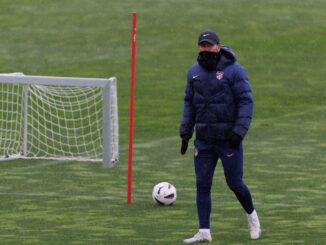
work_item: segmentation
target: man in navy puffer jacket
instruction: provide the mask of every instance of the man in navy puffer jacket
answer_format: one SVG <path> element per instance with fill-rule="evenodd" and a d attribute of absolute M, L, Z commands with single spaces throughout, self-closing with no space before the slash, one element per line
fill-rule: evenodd
<path fill-rule="evenodd" d="M 194 237 L 184 240 L 184 243 L 211 242 L 210 229 L 211 197 L 210 193 L 214 172 L 218 159 L 221 159 L 227 184 L 235 194 L 247 214 L 251 239 L 258 239 L 261 234 L 259 220 L 253 204 L 250 192 L 242 180 L 243 172 L 243 154 L 242 141 L 248 130 L 252 118 L 253 102 L 251 90 L 245 69 L 236 62 L 237 59 L 232 49 L 221 45 L 217 34 L 211 31 L 205 31 L 199 37 L 198 43 L 199 53 L 197 63 L 191 67 L 188 72 L 184 103 L 183 117 L 180 129 L 180 135 L 182 139 L 181 153 L 185 155 L 189 140 L 192 136 L 194 125 L 196 129 L 195 149 L 194 156 L 197 192 L 197 208 L 199 220 L 199 231 Z"/>

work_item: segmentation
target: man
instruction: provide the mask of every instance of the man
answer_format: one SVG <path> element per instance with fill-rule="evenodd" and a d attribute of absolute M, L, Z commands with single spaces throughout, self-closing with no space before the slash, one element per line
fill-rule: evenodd
<path fill-rule="evenodd" d="M 199 220 L 199 232 L 193 237 L 182 242 L 187 243 L 211 242 L 210 226 L 211 198 L 210 192 L 215 168 L 219 158 L 221 159 L 227 184 L 235 194 L 247 214 L 251 239 L 259 239 L 261 232 L 259 220 L 253 204 L 250 192 L 242 180 L 243 172 L 243 153 L 242 142 L 248 130 L 251 121 L 253 106 L 252 94 L 245 69 L 236 62 L 237 59 L 233 50 L 220 44 L 220 40 L 217 34 L 211 31 L 206 31 L 199 35 L 198 43 L 199 53 L 196 64 L 192 66 L 188 72 L 184 103 L 183 117 L 180 129 L 180 134 L 182 141 L 181 154 L 185 154 L 189 140 L 192 136 L 194 126 L 196 126 L 196 133 L 194 158 L 197 192 L 197 208 Z"/>

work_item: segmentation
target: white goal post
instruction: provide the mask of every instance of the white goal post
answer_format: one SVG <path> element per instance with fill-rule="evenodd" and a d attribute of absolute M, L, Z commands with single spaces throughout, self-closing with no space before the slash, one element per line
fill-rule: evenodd
<path fill-rule="evenodd" d="M 104 169 L 112 167 L 119 160 L 119 146 L 117 98 L 117 79 L 113 77 L 108 79 L 38 76 L 29 76 L 22 73 L 11 73 L 9 74 L 0 74 L 0 161 L 20 158 L 33 159 L 49 159 L 91 161 L 102 161 Z"/>

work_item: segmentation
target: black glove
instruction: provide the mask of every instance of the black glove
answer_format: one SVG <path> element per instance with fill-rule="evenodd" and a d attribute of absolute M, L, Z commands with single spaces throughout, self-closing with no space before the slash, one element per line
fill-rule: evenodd
<path fill-rule="evenodd" d="M 233 149 L 237 149 L 239 146 L 242 140 L 242 137 L 233 132 L 232 131 L 230 138 L 229 137 L 230 144 L 230 148 Z"/>
<path fill-rule="evenodd" d="M 188 147 L 188 143 L 189 139 L 183 138 L 182 138 L 181 153 L 183 156 L 186 152 Z"/>

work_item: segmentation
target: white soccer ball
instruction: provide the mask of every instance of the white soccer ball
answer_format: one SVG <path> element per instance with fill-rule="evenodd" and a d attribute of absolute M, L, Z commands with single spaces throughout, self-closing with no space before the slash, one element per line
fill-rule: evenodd
<path fill-rule="evenodd" d="M 152 197 L 155 203 L 159 205 L 165 205 L 163 206 L 171 205 L 176 201 L 177 195 L 176 188 L 171 184 L 167 182 L 162 182 L 154 186 L 152 194 Z"/>

